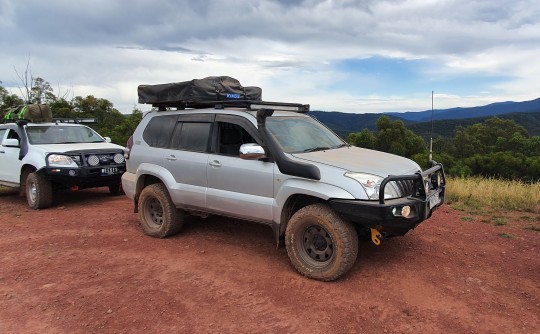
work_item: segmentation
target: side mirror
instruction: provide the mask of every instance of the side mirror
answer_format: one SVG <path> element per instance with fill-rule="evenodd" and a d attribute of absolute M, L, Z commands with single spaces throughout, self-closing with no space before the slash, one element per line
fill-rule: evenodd
<path fill-rule="evenodd" d="M 105 138 L 104 136 L 105 141 L 109 143 L 111 143 L 111 138 L 106 136 Z"/>
<path fill-rule="evenodd" d="M 19 141 L 18 140 L 13 138 L 8 138 L 10 139 L 4 139 L 2 142 L 2 146 L 7 147 L 20 147 Z"/>
<path fill-rule="evenodd" d="M 254 143 L 249 143 L 241 145 L 240 150 L 239 148 L 240 153 L 239 155 L 241 159 L 248 160 L 257 160 L 266 157 L 264 149 L 259 145 Z"/>

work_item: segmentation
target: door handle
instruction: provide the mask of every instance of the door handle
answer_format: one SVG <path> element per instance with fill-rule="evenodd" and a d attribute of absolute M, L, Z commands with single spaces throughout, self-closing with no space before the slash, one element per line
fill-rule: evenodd
<path fill-rule="evenodd" d="M 170 161 L 175 161 L 178 159 L 173 155 L 169 155 L 166 159 Z"/>
<path fill-rule="evenodd" d="M 0 151 L 0 153 L 5 153 L 5 151 Z"/>
<path fill-rule="evenodd" d="M 221 165 L 219 161 L 215 160 L 211 162 L 210 161 L 209 165 L 215 167 L 221 167 Z"/>

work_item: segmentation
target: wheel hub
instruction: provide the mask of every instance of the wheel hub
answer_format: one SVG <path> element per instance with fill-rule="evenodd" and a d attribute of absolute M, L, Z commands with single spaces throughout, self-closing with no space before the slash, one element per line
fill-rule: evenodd
<path fill-rule="evenodd" d="M 312 259 L 318 262 L 325 262 L 330 261 L 334 253 L 334 244 L 329 234 L 325 229 L 320 226 L 309 226 L 305 231 L 303 237 L 303 249 L 305 253 Z"/>
<path fill-rule="evenodd" d="M 30 189 L 29 194 L 32 202 L 34 202 L 36 198 L 37 194 L 37 188 L 36 184 L 32 182 L 30 185 Z"/>
<path fill-rule="evenodd" d="M 160 225 L 163 223 L 163 209 L 160 202 L 158 200 L 154 199 L 149 203 L 149 212 L 151 219 L 155 224 Z"/>

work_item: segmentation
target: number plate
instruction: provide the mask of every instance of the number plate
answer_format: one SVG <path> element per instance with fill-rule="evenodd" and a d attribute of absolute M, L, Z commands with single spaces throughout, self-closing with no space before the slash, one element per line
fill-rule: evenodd
<path fill-rule="evenodd" d="M 102 168 L 101 170 L 101 174 L 104 175 L 109 175 L 118 173 L 118 168 L 116 167 L 112 167 L 110 168 Z"/>
<path fill-rule="evenodd" d="M 440 198 L 438 193 L 435 194 L 429 198 L 429 208 L 430 210 L 441 202 Z"/>

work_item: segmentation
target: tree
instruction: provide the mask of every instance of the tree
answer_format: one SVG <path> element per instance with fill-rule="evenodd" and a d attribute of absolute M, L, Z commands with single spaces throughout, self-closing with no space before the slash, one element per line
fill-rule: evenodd
<path fill-rule="evenodd" d="M 387 116 L 382 116 L 377 122 L 378 129 L 377 138 L 377 148 L 380 150 L 391 153 L 407 157 L 411 157 L 416 154 L 426 151 L 426 145 L 423 139 L 405 127 L 404 123 L 401 120 L 393 121 Z"/>
<path fill-rule="evenodd" d="M 142 111 L 135 108 L 130 115 L 124 118 L 123 122 L 115 126 L 112 133 L 111 138 L 113 142 L 122 145 L 126 145 L 128 138 L 132 135 L 142 118 Z"/>
<path fill-rule="evenodd" d="M 375 149 L 376 145 L 376 138 L 374 134 L 366 128 L 361 131 L 362 132 L 357 133 L 353 133 L 349 134 L 347 138 L 347 142 L 352 145 L 369 149 Z"/>
<path fill-rule="evenodd" d="M 387 116 L 383 116 L 378 119 L 377 123 L 378 131 L 374 134 L 365 129 L 358 133 L 353 133 L 348 136 L 348 142 L 353 145 L 362 147 L 375 149 L 386 152 L 408 157 L 410 158 L 416 154 L 421 153 L 426 151 L 426 146 L 424 140 L 419 136 L 407 129 L 402 121 L 393 121 Z"/>
<path fill-rule="evenodd" d="M 529 136 L 527 130 L 522 126 L 517 124 L 512 120 L 502 119 L 494 117 L 487 120 L 483 123 L 478 123 L 466 128 L 461 127 L 457 127 L 454 143 L 460 158 L 464 158 L 472 156 L 476 154 L 485 154 L 510 150 L 520 152 L 522 152 L 524 143 Z"/>
<path fill-rule="evenodd" d="M 7 89 L 2 86 L 0 86 L 0 117 L 4 117 L 3 116 L 6 112 L 8 110 L 13 107 L 18 106 L 24 103 L 22 99 L 20 99 L 17 95 L 13 94 L 10 94 L 7 90 Z"/>
<path fill-rule="evenodd" d="M 49 83 L 43 79 L 39 77 L 33 79 L 33 83 L 30 92 L 30 97 L 29 101 L 32 103 L 39 103 L 37 104 L 46 103 L 50 103 L 55 101 L 56 97 L 53 92 L 53 90 Z"/>

